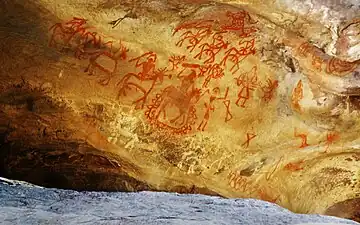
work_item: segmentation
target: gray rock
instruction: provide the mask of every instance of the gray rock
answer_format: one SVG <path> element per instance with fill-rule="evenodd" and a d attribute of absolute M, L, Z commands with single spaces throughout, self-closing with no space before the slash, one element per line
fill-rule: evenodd
<path fill-rule="evenodd" d="M 127 193 L 81 192 L 66 190 L 43 188 L 21 182 L 4 179 L 0 179 L 0 224 L 7 224 L 80 224 L 156 224 L 184 224 L 188 225 L 195 224 L 226 224 L 259 225 L 265 224 L 278 225 L 307 223 L 350 224 L 359 224 L 352 221 L 328 216 L 295 214 L 274 204 L 252 199 L 226 199 L 201 195 L 185 195 L 173 193 L 147 192 Z"/>

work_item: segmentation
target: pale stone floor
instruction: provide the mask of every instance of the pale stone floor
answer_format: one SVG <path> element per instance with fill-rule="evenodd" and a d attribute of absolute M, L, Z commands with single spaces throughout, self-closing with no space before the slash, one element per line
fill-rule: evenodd
<path fill-rule="evenodd" d="M 140 224 L 184 224 L 188 225 L 195 224 L 212 224 L 271 225 L 278 225 L 313 224 L 318 223 L 330 225 L 339 224 L 358 224 L 358 223 L 333 217 L 328 217 L 317 215 L 309 215 L 295 214 L 274 204 L 252 199 L 226 199 L 201 195 L 184 195 L 173 193 L 147 192 L 129 193 L 81 192 L 67 190 L 53 189 L 39 187 L 22 182 L 14 181 L 0 178 L 0 224 L 50 224 L 54 225 L 59 224 Z"/>

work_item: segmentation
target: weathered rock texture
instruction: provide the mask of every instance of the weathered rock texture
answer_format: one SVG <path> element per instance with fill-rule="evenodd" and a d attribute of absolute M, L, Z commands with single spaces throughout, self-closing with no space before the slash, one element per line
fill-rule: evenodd
<path fill-rule="evenodd" d="M 359 118 L 360 32 L 359 3 L 347 1 L 284 1 L 231 1 L 99 0 L 95 1 L 75 0 L 16 0 L 0 2 L 0 66 L 0 87 L 1 175 L 29 181 L 46 186 L 84 190 L 132 191 L 147 190 L 174 191 L 184 193 L 199 193 L 229 197 L 249 197 L 274 202 L 295 212 L 329 214 L 359 220 L 360 183 Z"/>
<path fill-rule="evenodd" d="M 98 224 L 115 225 L 122 224 L 126 225 L 159 224 L 171 224 L 178 225 L 189 224 L 193 225 L 210 224 L 269 225 L 267 224 L 280 225 L 358 225 L 359 223 L 334 217 L 327 216 L 296 214 L 278 206 L 267 202 L 251 199 L 226 199 L 201 195 L 181 195 L 174 193 L 148 192 L 128 193 L 81 192 L 35 187 L 26 183 L 6 180 L 6 182 L 0 182 L 0 212 L 1 224 L 5 225 L 38 224 Z"/>

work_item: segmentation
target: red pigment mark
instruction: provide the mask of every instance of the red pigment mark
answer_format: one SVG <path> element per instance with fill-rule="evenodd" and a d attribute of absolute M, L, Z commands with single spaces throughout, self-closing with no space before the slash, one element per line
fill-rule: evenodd
<path fill-rule="evenodd" d="M 178 69 L 179 64 L 180 64 L 185 61 L 186 57 L 187 56 L 171 56 L 169 59 L 170 64 L 171 62 L 171 67 L 173 67 L 169 70 L 171 71 L 175 71 L 174 70 Z"/>
<path fill-rule="evenodd" d="M 276 80 L 272 81 L 271 79 L 267 79 L 266 84 L 267 85 L 261 86 L 261 88 L 264 93 L 263 97 L 262 98 L 266 103 L 270 102 L 272 99 L 275 91 L 278 86 L 278 81 Z"/>
<path fill-rule="evenodd" d="M 201 60 L 203 55 L 207 55 L 209 58 L 203 62 L 206 64 L 207 63 L 213 63 L 215 60 L 216 55 L 223 49 L 225 49 L 228 47 L 229 43 L 230 42 L 225 42 L 223 37 L 224 36 L 220 35 L 227 32 L 218 32 L 212 35 L 212 43 L 205 43 L 199 46 L 200 49 L 201 47 L 201 51 L 193 58 Z"/>
<path fill-rule="evenodd" d="M 201 70 L 201 75 L 199 76 L 207 74 L 207 76 L 204 81 L 202 86 L 203 88 L 207 88 L 208 85 L 212 78 L 213 79 L 222 79 L 220 78 L 224 77 L 224 69 L 218 64 L 212 64 L 214 65 L 203 66 Z"/>
<path fill-rule="evenodd" d="M 122 45 L 120 40 L 120 45 L 118 49 L 114 49 L 112 40 L 104 43 L 101 36 L 96 33 L 87 30 L 93 27 L 85 26 L 88 20 L 75 17 L 71 20 L 64 23 L 57 23 L 50 28 L 53 32 L 49 44 L 51 46 L 58 47 L 55 45 L 59 44 L 55 38 L 59 36 L 62 41 L 62 49 L 66 48 L 75 49 L 75 57 L 79 59 L 89 59 L 89 63 L 85 71 L 92 75 L 95 69 L 99 69 L 101 71 L 106 73 L 106 78 L 99 80 L 100 84 L 107 85 L 117 69 L 119 59 L 120 60 L 125 60 L 129 50 Z M 113 68 L 108 68 L 101 64 L 101 60 L 98 58 L 106 58 L 113 62 Z M 72 40 L 76 37 L 75 41 Z"/>
<path fill-rule="evenodd" d="M 323 71 L 322 70 L 322 66 L 325 60 L 315 52 L 314 51 L 312 58 L 312 66 L 319 72 Z"/>
<path fill-rule="evenodd" d="M 261 200 L 273 203 L 276 203 L 280 196 L 279 194 L 277 197 L 272 197 L 264 188 L 260 188 L 262 189 L 258 190 L 258 194 Z"/>
<path fill-rule="evenodd" d="M 292 105 L 295 110 L 299 112 L 302 112 L 301 107 L 299 103 L 302 100 L 303 96 L 303 87 L 302 82 L 300 79 L 297 84 L 292 93 L 292 97 L 291 99 Z"/>
<path fill-rule="evenodd" d="M 328 150 L 331 144 L 332 144 L 336 141 L 340 139 L 340 135 L 338 133 L 334 132 L 329 132 L 328 134 L 327 132 L 326 142 L 327 148 L 326 146 L 325 152 L 325 154 Z"/>
<path fill-rule="evenodd" d="M 236 105 L 245 108 L 245 103 L 249 100 L 251 96 L 251 92 L 254 91 L 258 84 L 257 69 L 255 65 L 251 70 L 251 71 L 241 74 L 238 78 L 235 78 L 237 86 L 241 87 L 239 88 L 238 98 L 236 102 Z M 241 102 L 242 100 L 241 105 L 240 104 L 240 100 Z"/>
<path fill-rule="evenodd" d="M 81 18 L 74 17 L 71 21 L 64 23 L 66 24 L 61 23 L 57 23 L 48 29 L 53 32 L 50 39 L 49 46 L 51 47 L 55 47 L 56 45 L 55 37 L 58 36 L 63 40 L 65 45 L 67 45 L 70 41 L 76 34 L 81 32 L 83 33 L 85 32 L 87 28 L 83 27 L 86 23 L 87 22 L 85 19 Z"/>
<path fill-rule="evenodd" d="M 235 171 L 237 172 L 231 172 L 228 176 L 229 182 L 228 182 L 231 188 L 233 188 L 237 190 L 241 190 L 243 192 L 247 191 L 248 187 L 251 185 L 249 181 L 246 177 L 240 175 L 240 171 Z"/>
<path fill-rule="evenodd" d="M 141 69 L 141 71 L 137 73 L 127 73 L 117 84 L 117 86 L 120 86 L 118 97 L 122 96 L 126 96 L 126 90 L 131 90 L 131 87 L 135 88 L 135 90 L 139 90 L 142 92 L 143 96 L 133 102 L 133 104 L 136 104 L 136 109 L 143 109 L 145 104 L 147 100 L 148 95 L 149 95 L 158 81 L 161 85 L 162 84 L 165 76 L 170 76 L 166 74 L 166 69 L 156 69 L 156 64 L 157 57 L 156 53 L 152 52 L 147 52 L 140 56 L 129 60 L 129 62 L 136 62 L 135 67 Z M 146 89 L 139 83 L 150 80 L 151 84 L 150 88 Z M 134 83 L 136 79 L 138 82 Z M 135 78 L 132 81 L 131 78 Z"/>
<path fill-rule="evenodd" d="M 214 20 L 194 20 L 192 21 L 183 23 L 177 26 L 174 30 L 173 35 L 175 35 L 178 31 L 186 29 L 186 30 L 191 29 L 204 29 L 208 30 L 212 28 L 213 24 L 216 21 Z"/>
<path fill-rule="evenodd" d="M 303 42 L 305 43 L 302 43 L 299 47 L 297 51 L 299 55 L 303 57 L 307 57 L 309 53 L 313 52 L 313 50 L 314 46 L 313 46 L 309 43 L 307 42 Z"/>
<path fill-rule="evenodd" d="M 191 52 L 200 44 L 202 40 L 211 35 L 212 33 L 211 29 L 207 27 L 200 29 L 199 28 L 194 31 L 189 30 L 185 32 L 180 36 L 180 40 L 176 43 L 176 46 L 181 47 L 186 40 L 188 43 L 189 44 L 185 47 Z"/>
<path fill-rule="evenodd" d="M 303 169 L 302 165 L 304 162 L 304 160 L 302 160 L 297 162 L 291 163 L 289 163 L 284 166 L 284 169 L 287 170 L 294 172 L 295 171 L 303 170 L 304 168 Z"/>
<path fill-rule="evenodd" d="M 280 164 L 281 161 L 283 160 L 284 156 L 281 156 L 277 163 L 275 165 L 272 170 L 266 173 L 266 180 L 269 181 L 272 177 L 278 168 Z"/>
<path fill-rule="evenodd" d="M 308 144 L 307 143 L 307 134 L 299 133 L 301 134 L 297 133 L 297 131 L 295 127 L 294 129 L 294 136 L 300 138 L 301 138 L 302 142 L 301 146 L 298 148 L 304 148 L 308 146 L 310 145 Z"/>
<path fill-rule="evenodd" d="M 254 55 L 256 52 L 254 45 L 255 47 L 255 39 L 253 39 L 249 41 L 240 41 L 239 44 L 239 48 L 237 48 L 233 47 L 226 51 L 225 55 L 220 63 L 221 65 L 226 66 L 227 61 L 231 61 L 234 65 L 231 67 L 230 72 L 235 73 L 240 69 L 239 66 L 240 62 L 242 62 L 246 57 L 250 55 Z M 234 70 L 235 68 L 236 66 L 236 70 Z"/>
<path fill-rule="evenodd" d="M 214 113 L 215 109 L 214 102 L 218 100 L 226 100 L 228 93 L 229 88 L 227 88 L 223 97 L 218 97 L 220 94 L 220 88 L 218 87 L 214 87 L 216 88 L 213 88 L 211 95 L 210 93 L 209 101 L 204 103 L 205 109 L 205 113 L 203 118 L 197 129 L 201 131 L 204 131 L 206 126 L 207 126 L 210 116 L 210 112 L 213 111 Z M 209 90 L 207 90 L 207 93 L 209 93 Z"/>
<path fill-rule="evenodd" d="M 109 84 L 111 78 L 115 73 L 117 69 L 119 60 L 126 60 L 128 49 L 121 44 L 121 42 L 120 41 L 120 46 L 117 51 L 113 52 L 106 49 L 101 51 L 97 50 L 98 51 L 89 52 L 85 51 L 81 52 L 81 56 L 85 56 L 89 57 L 89 63 L 86 69 L 85 68 L 85 72 L 88 72 L 91 76 L 96 68 L 106 73 L 107 74 L 107 78 L 100 80 L 100 84 L 105 85 Z M 102 65 L 97 60 L 101 57 L 105 57 L 113 61 L 114 62 L 113 67 L 109 69 Z"/>
<path fill-rule="evenodd" d="M 343 61 L 337 58 L 333 57 L 332 57 L 327 64 L 327 68 L 326 69 L 327 73 L 332 74 L 342 75 L 342 74 L 351 72 L 355 70 L 360 63 L 360 61 L 350 62 Z"/>
<path fill-rule="evenodd" d="M 244 11 L 245 10 L 241 10 L 234 13 L 229 11 L 225 14 L 229 17 L 231 21 L 231 24 L 221 26 L 221 30 L 224 31 L 224 30 L 231 31 L 237 31 L 239 36 L 240 37 L 245 38 L 243 37 L 248 37 L 253 33 L 257 31 L 257 29 L 253 26 L 247 27 L 245 26 L 246 22 L 246 21 L 250 24 L 254 24 L 258 22 L 253 21 L 248 12 Z"/>
<path fill-rule="evenodd" d="M 248 148 L 250 144 L 250 141 L 256 137 L 257 135 L 253 133 L 248 133 L 246 134 L 247 140 L 241 145 L 244 146 L 246 147 L 244 148 Z"/>
<path fill-rule="evenodd" d="M 181 83 L 179 87 L 171 85 L 165 88 L 161 93 L 156 95 L 156 98 L 152 100 L 152 103 L 148 106 L 148 110 L 146 110 L 145 115 L 150 122 L 154 125 L 160 129 L 167 130 L 174 134 L 186 134 L 192 130 L 192 125 L 194 124 L 197 117 L 196 114 L 196 110 L 195 106 L 200 99 L 202 95 L 201 90 L 195 87 L 195 82 L 197 78 L 196 70 L 191 70 L 190 74 L 183 76 L 179 76 L 179 79 L 181 79 Z M 178 111 L 178 115 L 168 119 L 167 110 L 175 109 L 174 108 Z M 159 118 L 162 113 L 163 118 Z"/>
<path fill-rule="evenodd" d="M 201 97 L 201 93 L 200 89 L 193 89 L 186 93 L 180 92 L 182 91 L 173 86 L 169 86 L 162 91 L 161 94 L 156 95 L 156 97 L 148 107 L 148 111 L 145 111 L 145 115 L 149 121 L 159 129 L 169 131 L 174 134 L 186 134 L 192 130 L 192 126 L 195 122 L 196 118 L 196 111 L 195 104 L 199 101 Z M 167 118 L 166 110 L 175 107 L 179 112 L 178 116 L 171 118 Z M 161 120 L 160 115 L 163 114 L 163 118 Z M 181 122 L 178 121 L 181 119 Z"/>
<path fill-rule="evenodd" d="M 230 121 L 233 117 L 230 111 L 230 102 L 231 104 L 230 100 L 226 100 L 222 103 L 224 104 L 226 108 L 226 112 L 225 121 L 226 122 Z"/>

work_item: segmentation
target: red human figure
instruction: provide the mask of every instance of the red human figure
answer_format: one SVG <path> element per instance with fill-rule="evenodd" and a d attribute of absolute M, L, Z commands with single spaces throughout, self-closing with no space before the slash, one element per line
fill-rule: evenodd
<path fill-rule="evenodd" d="M 250 144 L 250 141 L 256 137 L 257 135 L 253 133 L 247 133 L 246 136 L 247 140 L 241 145 L 246 147 L 244 148 L 248 148 Z"/>
<path fill-rule="evenodd" d="M 226 66 L 227 61 L 230 60 L 234 64 L 231 68 L 230 70 L 233 74 L 237 72 L 240 68 L 239 67 L 240 62 L 244 60 L 247 56 L 256 54 L 255 45 L 255 39 L 253 39 L 249 41 L 239 41 L 239 44 L 240 48 L 237 48 L 233 47 L 226 51 L 224 57 L 220 63 L 221 65 Z M 236 67 L 236 71 L 233 71 L 235 67 Z"/>
<path fill-rule="evenodd" d="M 304 148 L 310 145 L 307 143 L 307 134 L 299 133 L 301 134 L 297 133 L 296 127 L 294 130 L 294 136 L 300 138 L 301 138 L 302 142 L 300 147 L 298 148 Z"/>
<path fill-rule="evenodd" d="M 185 29 L 187 30 L 192 29 L 207 29 L 205 30 L 211 29 L 215 20 L 196 20 L 194 21 L 186 22 L 182 24 L 181 24 L 174 29 L 173 35 L 174 35 L 179 31 Z"/>
<path fill-rule="evenodd" d="M 122 45 L 120 40 L 120 46 L 117 51 L 113 52 L 108 51 L 110 50 L 96 50 L 93 52 L 85 52 L 81 53 L 89 56 L 89 62 L 88 66 L 85 70 L 85 72 L 88 72 L 90 76 L 91 75 L 93 74 L 96 68 L 106 73 L 107 77 L 104 79 L 100 79 L 100 84 L 105 85 L 109 84 L 111 77 L 115 74 L 116 70 L 117 72 L 118 60 L 125 60 L 127 56 L 128 49 Z M 98 60 L 100 57 L 104 57 L 109 59 L 113 61 L 114 63 L 113 67 L 110 69 L 100 63 Z"/>
<path fill-rule="evenodd" d="M 216 55 L 223 49 L 225 49 L 228 47 L 229 43 L 230 42 L 225 42 L 223 37 L 222 34 L 227 32 L 218 32 L 212 35 L 212 42 L 211 44 L 205 43 L 199 46 L 200 49 L 201 47 L 201 51 L 193 58 L 201 60 L 203 54 L 207 55 L 209 58 L 203 62 L 206 64 L 207 63 L 213 63 L 215 60 Z"/>
<path fill-rule="evenodd" d="M 193 31 L 188 31 L 184 32 L 181 36 L 181 38 L 176 44 L 176 46 L 181 47 L 185 40 L 187 40 L 189 44 L 188 45 L 186 48 L 192 52 L 202 41 L 202 40 L 211 35 L 212 31 L 210 29 L 206 28 L 202 29 L 197 29 L 196 32 L 193 33 Z"/>
<path fill-rule="evenodd" d="M 251 71 L 241 74 L 238 78 L 235 78 L 237 86 L 241 87 L 238 94 L 238 98 L 236 102 L 236 105 L 245 108 L 245 103 L 249 100 L 251 96 L 251 92 L 254 91 L 258 84 L 257 69 L 255 65 L 251 70 Z M 241 105 L 240 104 L 240 100 L 241 102 L 242 100 Z"/>
<path fill-rule="evenodd" d="M 207 74 L 207 77 L 206 77 L 202 86 L 203 88 L 207 88 L 208 85 L 212 78 L 213 79 L 219 79 L 223 77 L 224 77 L 224 69 L 218 64 L 215 64 L 211 65 L 205 69 L 204 67 L 201 71 L 202 72 L 201 75 Z"/>
<path fill-rule="evenodd" d="M 335 132 L 329 132 L 328 134 L 327 132 L 326 142 L 327 146 L 324 152 L 325 153 L 327 152 L 331 144 L 332 144 L 340 138 L 339 134 Z"/>
<path fill-rule="evenodd" d="M 179 64 L 185 61 L 186 57 L 187 56 L 173 56 L 175 55 L 171 56 L 169 59 L 170 64 L 171 62 L 172 69 L 171 67 L 170 71 L 174 71 L 174 70 L 178 69 Z"/>
<path fill-rule="evenodd" d="M 203 118 L 197 129 L 200 131 L 204 131 L 206 126 L 207 126 L 210 116 L 210 111 L 213 111 L 214 113 L 215 107 L 213 104 L 213 103 L 216 99 L 216 96 L 212 95 L 211 95 L 209 99 L 209 102 L 205 102 L 204 104 L 205 108 L 205 113 Z"/>
<path fill-rule="evenodd" d="M 266 85 L 262 86 L 261 87 L 262 90 L 264 94 L 262 98 L 266 103 L 270 102 L 272 99 L 275 91 L 278 86 L 278 81 L 276 80 L 272 81 L 269 77 L 269 79 L 267 79 Z"/>
<path fill-rule="evenodd" d="M 215 110 L 214 102 L 218 100 L 223 100 L 227 98 L 229 88 L 226 89 L 224 97 L 218 97 L 220 94 L 220 88 L 218 87 L 214 87 L 216 88 L 213 88 L 211 95 L 210 93 L 209 101 L 204 103 L 205 109 L 204 117 L 203 118 L 197 129 L 200 131 L 204 131 L 207 125 L 210 118 L 210 114 L 212 110 L 213 113 Z M 209 93 L 209 90 L 206 91 Z"/>
<path fill-rule="evenodd" d="M 140 90 L 143 94 L 143 96 L 133 102 L 136 106 L 136 109 L 143 109 L 147 100 L 148 96 L 158 81 L 162 83 L 165 77 L 166 69 L 156 70 L 156 64 L 157 57 L 156 53 L 152 52 L 149 52 L 130 60 L 128 61 L 130 62 L 136 61 L 135 68 L 141 68 L 141 71 L 138 73 L 129 73 L 124 76 L 117 84 L 117 86 L 120 86 L 117 99 L 121 96 L 126 96 L 126 89 L 131 89 L 131 86 L 135 88 L 136 90 Z M 143 88 L 139 83 L 144 81 L 151 81 L 152 83 L 149 89 Z M 130 78 L 134 78 L 140 82 L 135 84 L 135 81 L 131 81 Z"/>
<path fill-rule="evenodd" d="M 253 24 L 258 23 L 253 21 L 249 14 L 249 13 L 244 10 L 241 10 L 234 13 L 229 11 L 225 14 L 231 19 L 231 24 L 226 25 L 222 25 L 221 28 L 222 31 L 226 30 L 233 31 L 237 31 L 239 36 L 240 37 L 245 38 L 243 37 L 248 37 L 253 33 L 257 31 L 257 30 L 254 26 L 246 27 L 246 22 L 250 23 L 248 24 Z"/>

